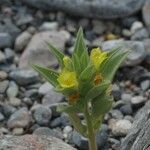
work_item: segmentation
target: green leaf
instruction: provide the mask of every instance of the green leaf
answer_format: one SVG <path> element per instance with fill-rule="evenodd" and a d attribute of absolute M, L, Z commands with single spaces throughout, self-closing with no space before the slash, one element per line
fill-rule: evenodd
<path fill-rule="evenodd" d="M 98 96 L 106 90 L 110 84 L 110 82 L 108 81 L 106 81 L 97 86 L 95 86 L 90 90 L 88 92 L 85 97 L 85 98 L 87 101 L 92 100 L 96 97 Z"/>
<path fill-rule="evenodd" d="M 90 81 L 93 77 L 95 75 L 96 71 L 93 65 L 91 64 L 89 64 L 82 72 L 79 78 L 81 81 L 87 81 L 87 79 L 90 83 Z"/>
<path fill-rule="evenodd" d="M 87 50 L 85 50 L 84 52 L 83 50 L 82 56 L 80 58 L 81 70 L 85 69 L 88 65 L 90 60 L 89 55 Z"/>
<path fill-rule="evenodd" d="M 75 71 L 76 71 L 78 77 L 80 75 L 81 71 L 80 61 L 77 55 L 75 54 L 73 54 L 72 57 L 73 66 Z"/>
<path fill-rule="evenodd" d="M 39 71 L 39 75 L 40 74 L 49 82 L 54 86 L 57 86 L 58 84 L 58 83 L 57 79 L 59 74 L 53 70 L 47 68 L 37 65 L 32 64 L 31 67 L 32 65 L 33 69 L 35 69 L 38 73 Z"/>
<path fill-rule="evenodd" d="M 96 131 L 97 130 L 99 129 L 101 124 L 102 124 L 104 117 L 104 115 L 101 115 L 97 117 L 92 117 L 93 127 Z"/>
<path fill-rule="evenodd" d="M 77 37 L 74 48 L 74 54 L 75 54 L 80 58 L 84 50 L 85 51 L 86 51 L 86 47 L 83 36 L 83 31 L 81 27 L 80 26 L 78 33 L 77 32 Z"/>
<path fill-rule="evenodd" d="M 63 68 L 64 66 L 63 59 L 65 55 L 55 47 L 49 43 L 46 42 L 48 46 L 51 53 L 56 57 L 58 61 L 60 66 Z"/>
<path fill-rule="evenodd" d="M 103 62 L 105 63 L 101 66 L 100 71 L 107 81 L 108 80 L 112 81 L 113 78 L 115 73 L 121 64 L 126 58 L 128 55 L 128 51 L 119 50 L 121 51 L 115 50 L 117 51 L 113 51 L 115 52 L 111 54 L 110 57 L 107 58 L 106 62 Z"/>
<path fill-rule="evenodd" d="M 100 117 L 98 116 L 103 115 L 109 111 L 112 105 L 112 101 L 113 102 L 111 98 L 110 100 L 110 96 L 106 96 L 105 93 L 103 96 L 103 94 L 99 96 L 94 99 L 93 98 L 92 105 L 92 116 L 95 117 Z"/>

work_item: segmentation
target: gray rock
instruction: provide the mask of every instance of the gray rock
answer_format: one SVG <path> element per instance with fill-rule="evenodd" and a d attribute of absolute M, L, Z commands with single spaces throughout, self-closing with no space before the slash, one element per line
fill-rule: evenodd
<path fill-rule="evenodd" d="M 19 136 L 5 135 L 1 135 L 0 133 L 0 149 L 7 150 L 27 150 L 31 149 L 36 150 L 61 150 L 59 149 L 66 150 L 76 150 L 76 149 L 67 144 L 61 140 L 53 137 L 42 136 L 38 135 L 27 135 Z"/>
<path fill-rule="evenodd" d="M 20 59 L 19 66 L 21 68 L 30 68 L 29 64 L 27 63 L 31 61 L 32 63 L 39 64 L 45 66 L 49 66 L 56 65 L 56 60 L 51 54 L 48 49 L 48 47 L 45 42 L 45 41 L 50 43 L 54 45 L 57 45 L 57 48 L 62 49 L 64 49 L 65 44 L 67 40 L 68 40 L 70 36 L 68 32 L 64 31 L 58 31 L 60 32 L 54 31 L 43 31 L 45 32 L 41 32 L 34 35 L 29 43 L 27 47 L 24 51 Z"/>
<path fill-rule="evenodd" d="M 16 110 L 16 108 L 7 104 L 6 104 L 2 106 L 3 112 L 3 114 L 7 117 L 8 117 L 13 114 Z"/>
<path fill-rule="evenodd" d="M 43 105 L 48 106 L 52 104 L 58 103 L 62 102 L 63 99 L 63 95 L 59 93 L 57 93 L 53 90 L 50 91 L 43 97 L 42 102 Z"/>
<path fill-rule="evenodd" d="M 147 29 L 143 28 L 137 31 L 131 36 L 131 40 L 135 41 L 133 40 L 137 41 L 135 40 L 140 41 L 141 41 L 145 39 L 149 38 L 149 33 Z"/>
<path fill-rule="evenodd" d="M 0 33 L 0 48 L 11 47 L 12 45 L 12 37 L 7 33 Z"/>
<path fill-rule="evenodd" d="M 140 83 L 141 89 L 145 91 L 146 90 L 150 88 L 150 80 L 145 80 Z"/>
<path fill-rule="evenodd" d="M 115 119 L 123 119 L 123 114 L 118 110 L 111 110 L 110 112 L 111 116 Z"/>
<path fill-rule="evenodd" d="M 71 15 L 77 16 L 97 18 L 105 18 L 103 19 L 118 18 L 128 16 L 140 10 L 144 2 L 143 0 L 128 0 L 124 1 L 124 0 L 117 1 L 113 0 L 114 1 L 104 0 L 96 0 L 92 1 L 84 0 L 75 0 L 77 1 L 71 0 L 60 0 L 50 1 L 52 2 L 45 0 L 21 0 L 25 3 L 31 6 L 35 7 L 39 9 L 43 9 L 49 11 L 55 10 L 59 11 L 63 11 Z"/>
<path fill-rule="evenodd" d="M 11 97 L 9 100 L 9 104 L 15 107 L 17 107 L 21 105 L 21 100 L 20 99 L 15 97 Z"/>
<path fill-rule="evenodd" d="M 138 41 L 129 41 L 117 40 L 113 40 L 111 41 L 103 42 L 102 45 L 102 49 L 105 50 L 110 50 L 112 48 L 118 46 L 116 45 L 121 46 L 125 49 L 130 49 L 131 51 L 132 52 L 128 55 L 127 59 L 124 64 L 126 66 L 135 66 L 141 63 L 144 59 L 146 54 L 145 52 L 143 43 Z"/>
<path fill-rule="evenodd" d="M 145 97 L 141 96 L 135 96 L 133 97 L 132 97 L 131 101 L 132 105 L 137 106 L 135 105 L 140 105 L 146 102 L 147 99 Z"/>
<path fill-rule="evenodd" d="M 6 79 L 7 79 L 8 74 L 4 71 L 0 71 L 0 81 L 2 81 Z"/>
<path fill-rule="evenodd" d="M 143 8 L 142 9 L 142 13 L 144 21 L 147 27 L 150 27 L 150 14 L 149 16 L 150 12 L 150 1 L 149 0 L 145 0 L 145 3 Z"/>
<path fill-rule="evenodd" d="M 16 97 L 17 96 L 19 91 L 19 87 L 17 85 L 14 81 L 11 81 L 9 84 L 9 86 L 6 93 L 7 93 L 7 95 L 9 98 L 14 97 Z"/>
<path fill-rule="evenodd" d="M 15 70 L 13 71 L 9 74 L 10 78 L 14 80 L 20 85 L 26 85 L 34 83 L 37 81 L 38 81 L 39 77 L 37 72 L 30 70 Z"/>
<path fill-rule="evenodd" d="M 38 135 L 42 135 L 54 137 L 61 139 L 65 139 L 64 138 L 61 132 L 56 131 L 58 130 L 53 130 L 47 127 L 39 127 L 41 128 L 37 128 L 33 133 L 33 134 Z"/>
<path fill-rule="evenodd" d="M 111 131 L 112 129 L 112 134 L 115 136 L 123 136 L 127 135 L 128 131 L 131 129 L 132 125 L 132 123 L 128 120 L 122 119 L 124 120 L 119 120 L 115 121 L 113 125 L 112 126 Z"/>
<path fill-rule="evenodd" d="M 30 115 L 27 109 L 26 108 L 23 108 L 19 109 L 20 110 L 14 112 L 10 117 L 7 123 L 8 128 L 12 128 L 10 129 L 15 128 L 21 128 L 19 127 L 24 128 L 28 126 L 29 126 L 30 120 L 31 120 Z"/>
<path fill-rule="evenodd" d="M 22 128 L 14 128 L 12 131 L 13 135 L 22 135 L 24 131 L 24 129 Z"/>
<path fill-rule="evenodd" d="M 40 26 L 39 30 L 43 31 L 47 31 L 56 30 L 58 29 L 58 23 L 56 22 L 45 22 Z"/>
<path fill-rule="evenodd" d="M 132 115 L 133 111 L 130 103 L 128 104 L 123 105 L 125 106 L 120 107 L 120 111 L 125 115 Z"/>
<path fill-rule="evenodd" d="M 6 60 L 6 58 L 3 52 L 0 51 L 0 63 L 4 63 Z"/>
<path fill-rule="evenodd" d="M 15 55 L 14 51 L 13 50 L 9 48 L 5 48 L 4 52 L 6 60 L 9 61 L 11 61 L 12 62 Z"/>
<path fill-rule="evenodd" d="M 4 120 L 5 118 L 1 112 L 0 115 L 0 122 Z"/>
<path fill-rule="evenodd" d="M 15 43 L 15 50 L 17 51 L 21 51 L 26 47 L 32 36 L 29 32 L 25 31 L 26 32 L 23 32 L 16 38 Z"/>
<path fill-rule="evenodd" d="M 0 94 L 4 94 L 7 88 L 8 88 L 9 82 L 8 80 L 3 80 L 5 81 L 1 81 L 0 84 Z"/>
<path fill-rule="evenodd" d="M 51 92 L 51 91 L 53 87 L 49 82 L 45 82 L 45 83 L 41 85 L 38 92 L 40 93 L 38 94 L 44 95 L 50 92 Z"/>
<path fill-rule="evenodd" d="M 38 106 L 36 110 L 35 108 L 35 111 L 33 115 L 35 120 L 37 123 L 37 124 L 42 125 L 47 125 L 49 123 L 52 116 L 52 112 L 48 107 L 40 106 L 39 107 Z"/>

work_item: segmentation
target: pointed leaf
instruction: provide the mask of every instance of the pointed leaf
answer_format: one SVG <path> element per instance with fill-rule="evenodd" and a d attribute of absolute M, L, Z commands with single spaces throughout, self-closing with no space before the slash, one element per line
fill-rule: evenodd
<path fill-rule="evenodd" d="M 37 65 L 33 65 L 32 63 L 33 70 L 34 69 L 38 72 L 49 82 L 54 86 L 57 86 L 58 84 L 57 77 L 58 79 L 58 73 L 53 70 Z"/>
<path fill-rule="evenodd" d="M 80 61 L 76 54 L 73 54 L 72 58 L 74 70 L 76 71 L 77 75 L 78 76 L 81 72 L 81 70 Z"/>
<path fill-rule="evenodd" d="M 63 63 L 63 59 L 65 55 L 55 47 L 49 43 L 47 43 L 48 46 L 50 51 L 57 59 L 61 67 L 63 68 L 64 64 Z"/>

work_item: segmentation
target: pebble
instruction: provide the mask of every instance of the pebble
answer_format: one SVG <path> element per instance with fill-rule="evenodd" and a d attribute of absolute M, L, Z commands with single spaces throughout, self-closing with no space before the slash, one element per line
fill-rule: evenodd
<path fill-rule="evenodd" d="M 21 14 L 16 23 L 18 26 L 26 25 L 27 24 L 32 24 L 30 23 L 34 21 L 32 20 L 34 20 L 32 16 L 28 14 Z"/>
<path fill-rule="evenodd" d="M 9 98 L 16 97 L 18 95 L 19 89 L 18 85 L 13 81 L 10 81 L 9 84 L 9 86 L 6 92 L 8 97 Z"/>
<path fill-rule="evenodd" d="M 115 119 L 123 119 L 123 114 L 118 110 L 111 110 L 110 112 L 111 116 Z"/>
<path fill-rule="evenodd" d="M 18 110 L 13 113 L 10 117 L 7 123 L 8 128 L 12 128 L 10 129 L 15 128 L 23 128 L 28 127 L 30 123 L 30 118 L 31 120 L 30 115 L 27 109 L 27 108 L 22 108 Z"/>
<path fill-rule="evenodd" d="M 150 80 L 145 80 L 141 82 L 140 85 L 142 90 L 144 91 L 150 88 Z"/>
<path fill-rule="evenodd" d="M 1 81 L 0 84 L 0 94 L 4 94 L 7 89 L 9 85 L 9 81 L 7 80 L 3 80 L 5 81 Z"/>
<path fill-rule="evenodd" d="M 3 114 L 1 112 L 0 114 L 0 122 L 4 120 L 5 118 Z"/>
<path fill-rule="evenodd" d="M 3 114 L 6 115 L 4 116 L 8 118 L 10 116 L 16 111 L 16 108 L 10 105 L 6 104 L 4 104 L 2 108 L 3 108 Z"/>
<path fill-rule="evenodd" d="M 4 63 L 6 60 L 5 54 L 1 51 L 0 52 L 0 63 Z"/>
<path fill-rule="evenodd" d="M 150 26 L 150 15 L 149 17 L 150 11 L 150 1 L 149 0 L 145 0 L 144 7 L 143 5 L 142 12 L 144 22 L 149 29 Z"/>
<path fill-rule="evenodd" d="M 21 100 L 20 99 L 15 97 L 11 97 L 9 100 L 9 104 L 15 107 L 17 107 L 21 105 Z"/>
<path fill-rule="evenodd" d="M 6 60 L 9 62 L 12 62 L 14 58 L 15 54 L 13 50 L 9 48 L 5 48 L 4 52 Z"/>
<path fill-rule="evenodd" d="M 138 30 L 142 28 L 143 28 L 143 23 L 139 21 L 135 21 L 132 25 L 130 30 L 132 34 L 136 32 Z"/>
<path fill-rule="evenodd" d="M 127 93 L 123 93 L 121 96 L 122 101 L 129 102 L 131 101 L 132 95 L 132 94 Z"/>
<path fill-rule="evenodd" d="M 0 31 L 0 48 L 2 48 L 11 47 L 12 45 L 12 36 L 11 38 L 10 34 L 6 33 L 1 33 Z"/>
<path fill-rule="evenodd" d="M 29 32 L 25 31 L 23 32 L 16 38 L 15 43 L 15 49 L 16 51 L 20 51 L 24 50 L 25 46 L 26 47 L 30 40 L 32 36 Z"/>
<path fill-rule="evenodd" d="M 63 130 L 63 133 L 68 135 L 69 134 L 73 131 L 73 128 L 70 126 L 65 126 Z"/>
<path fill-rule="evenodd" d="M 125 106 L 120 107 L 120 111 L 125 115 L 132 115 L 133 111 L 130 103 L 128 104 L 123 105 Z"/>
<path fill-rule="evenodd" d="M 44 22 L 39 28 L 40 31 L 46 31 L 49 30 L 47 31 L 53 30 L 57 30 L 58 28 L 58 23 L 56 22 Z"/>
<path fill-rule="evenodd" d="M 15 80 L 18 84 L 23 86 L 24 85 L 28 85 L 36 82 L 37 80 L 38 82 L 39 77 L 37 72 L 30 70 L 15 70 L 13 71 L 9 74 L 9 75 L 11 79 Z"/>
<path fill-rule="evenodd" d="M 112 123 L 112 125 L 110 125 L 110 129 L 112 130 L 112 134 L 115 136 L 122 136 L 120 137 L 125 136 L 126 136 L 128 132 L 131 128 L 132 127 L 132 123 L 128 120 L 123 119 L 121 120 L 114 120 Z"/>
<path fill-rule="evenodd" d="M 24 133 L 24 129 L 22 128 L 14 128 L 12 131 L 13 135 L 22 135 Z"/>
<path fill-rule="evenodd" d="M 0 81 L 2 81 L 6 79 L 7 79 L 8 74 L 4 71 L 0 71 Z"/>
<path fill-rule="evenodd" d="M 53 87 L 49 82 L 45 82 L 45 83 L 41 85 L 38 91 L 38 92 L 40 95 L 44 95 L 50 92 L 51 92 L 51 91 Z"/>
<path fill-rule="evenodd" d="M 133 97 L 132 97 L 131 101 L 132 105 L 137 106 L 142 104 L 146 102 L 146 98 L 142 96 L 135 96 Z"/>
<path fill-rule="evenodd" d="M 42 106 L 40 106 L 36 109 L 35 110 L 33 114 L 34 118 L 37 123 L 37 124 L 42 125 L 47 125 L 49 123 L 52 116 L 52 112 L 49 108 Z"/>
<path fill-rule="evenodd" d="M 147 29 L 146 28 L 142 28 L 136 31 L 135 32 L 131 37 L 131 40 L 136 41 L 143 41 L 145 39 L 149 38 L 149 33 Z"/>

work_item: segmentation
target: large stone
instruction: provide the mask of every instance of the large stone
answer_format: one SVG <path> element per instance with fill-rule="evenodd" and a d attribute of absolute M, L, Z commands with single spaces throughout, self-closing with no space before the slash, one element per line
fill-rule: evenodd
<path fill-rule="evenodd" d="M 104 19 L 113 18 L 119 18 L 123 17 L 128 16 L 140 10 L 144 2 L 144 0 L 110 0 L 91 0 L 93 1 L 87 0 L 55 0 L 51 1 L 43 0 L 20 0 L 27 4 L 31 6 L 35 7 L 39 9 L 43 9 L 49 11 L 54 11 L 52 10 L 59 11 L 63 11 L 71 15 L 77 16 L 97 18 L 106 18 Z"/>
<path fill-rule="evenodd" d="M 144 59 L 146 54 L 145 51 L 143 43 L 138 41 L 131 41 L 117 40 L 113 40 L 111 41 L 107 41 L 102 43 L 102 49 L 108 51 L 118 46 L 122 46 L 123 49 L 127 50 L 131 50 L 130 54 L 128 55 L 127 59 L 124 64 L 126 66 L 135 66 L 141 63 Z"/>
<path fill-rule="evenodd" d="M 28 149 L 37 150 L 69 150 L 76 150 L 76 149 L 67 144 L 61 140 L 53 137 L 42 136 L 36 135 L 31 135 L 15 136 L 9 135 L 5 136 L 0 134 L 0 149 L 7 150 L 30 150 Z"/>
<path fill-rule="evenodd" d="M 56 60 L 51 54 L 48 49 L 48 47 L 45 42 L 48 42 L 54 45 L 58 48 L 60 49 L 64 49 L 65 44 L 67 40 L 68 40 L 70 36 L 68 32 L 64 31 L 56 32 L 58 31 L 44 31 L 46 32 L 41 32 L 34 35 L 31 40 L 21 57 L 20 59 L 19 66 L 21 68 L 31 68 L 28 63 L 29 63 L 29 61 L 33 63 L 40 64 L 46 66 L 51 66 L 55 64 L 56 64 Z"/>

